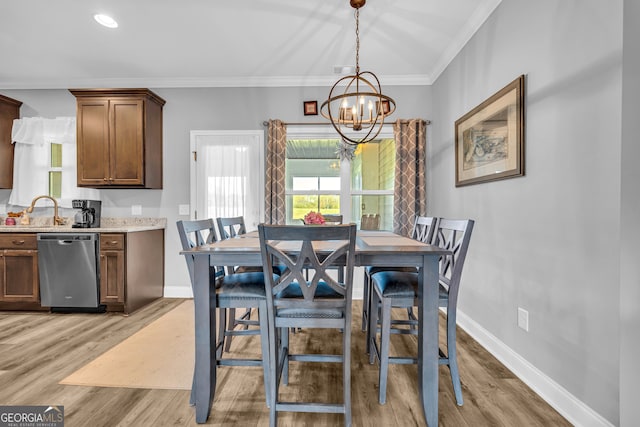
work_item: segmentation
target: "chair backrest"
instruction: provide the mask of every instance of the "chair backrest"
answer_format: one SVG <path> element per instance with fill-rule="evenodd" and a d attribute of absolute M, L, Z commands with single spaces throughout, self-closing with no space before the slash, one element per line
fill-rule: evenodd
<path fill-rule="evenodd" d="M 414 224 L 413 232 L 411 237 L 414 239 L 424 243 L 432 243 L 433 239 L 436 234 L 435 231 L 437 223 L 438 218 L 434 217 L 420 216 L 416 216 Z"/>
<path fill-rule="evenodd" d="M 322 216 L 324 217 L 326 223 L 329 223 L 337 225 L 338 224 L 342 224 L 343 222 L 343 215 L 335 214 L 327 214 Z"/>
<path fill-rule="evenodd" d="M 279 275 L 265 274 L 267 285 L 267 304 L 282 307 L 312 308 L 317 303 L 324 308 L 351 306 L 353 274 L 355 261 L 356 224 L 320 226 L 270 225 L 260 224 L 258 228 L 263 262 L 263 271 L 268 272 L 273 271 L 273 265 L 282 264 L 287 268 Z M 328 272 L 330 266 L 345 265 L 345 281 L 341 283 L 331 277 Z M 289 298 L 283 299 L 275 298 L 291 287 L 295 288 L 299 286 L 302 294 L 299 298 Z M 320 284 L 329 287 L 343 298 L 324 298 L 322 292 L 316 293 Z M 310 269 L 310 280 L 305 279 L 304 268 Z"/>
<path fill-rule="evenodd" d="M 361 230 L 378 230 L 379 228 L 380 217 L 379 214 L 363 214 L 361 220 L 361 227 L 360 225 Z"/>
<path fill-rule="evenodd" d="M 219 217 L 215 220 L 217 221 L 219 235 L 222 240 L 246 233 L 246 229 L 244 219 L 242 215 L 237 217 Z"/>
<path fill-rule="evenodd" d="M 461 276 L 474 224 L 474 220 L 455 220 L 440 218 L 437 222 L 437 230 L 434 237 L 433 244 L 452 251 L 452 255 L 442 257 L 440 263 L 440 283 L 448 290 L 450 307 L 456 307 Z"/>
<path fill-rule="evenodd" d="M 180 220 L 176 223 L 183 250 L 188 250 L 192 248 L 217 241 L 213 219 L 204 219 L 202 220 L 186 221 Z M 185 254 L 185 258 L 190 276 L 192 286 L 194 282 L 194 255 Z M 223 273 L 217 271 L 213 265 L 210 269 L 210 279 L 215 280 L 215 277 Z"/>

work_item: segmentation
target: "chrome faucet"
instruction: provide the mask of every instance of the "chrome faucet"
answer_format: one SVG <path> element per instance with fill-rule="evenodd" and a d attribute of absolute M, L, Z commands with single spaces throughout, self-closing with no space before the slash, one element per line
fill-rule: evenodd
<path fill-rule="evenodd" d="M 59 225 L 64 225 L 64 219 L 58 216 L 58 206 L 57 202 L 53 197 L 46 195 L 36 196 L 32 201 L 31 204 L 27 209 L 27 213 L 32 213 L 37 200 L 44 198 L 50 199 L 54 205 L 54 211 L 53 224 L 54 226 Z"/>

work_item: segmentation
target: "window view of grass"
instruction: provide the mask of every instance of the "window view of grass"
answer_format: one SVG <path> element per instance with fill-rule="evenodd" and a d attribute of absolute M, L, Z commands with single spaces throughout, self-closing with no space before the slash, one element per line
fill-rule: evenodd
<path fill-rule="evenodd" d="M 339 195 L 294 195 L 292 198 L 292 219 L 301 219 L 310 211 L 315 211 L 324 214 L 340 214 L 340 210 Z"/>

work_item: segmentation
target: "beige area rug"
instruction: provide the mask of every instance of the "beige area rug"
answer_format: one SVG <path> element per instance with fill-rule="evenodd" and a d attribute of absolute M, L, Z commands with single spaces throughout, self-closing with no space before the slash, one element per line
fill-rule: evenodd
<path fill-rule="evenodd" d="M 194 362 L 194 323 L 193 300 L 188 300 L 175 308 L 80 369 L 61 381 L 59 384 L 110 387 L 191 390 Z"/>

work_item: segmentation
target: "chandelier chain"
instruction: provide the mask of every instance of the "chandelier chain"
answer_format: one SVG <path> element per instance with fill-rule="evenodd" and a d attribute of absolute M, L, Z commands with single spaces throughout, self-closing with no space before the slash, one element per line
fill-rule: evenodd
<path fill-rule="evenodd" d="M 356 24 L 355 28 L 356 38 L 356 69 L 355 67 L 356 74 L 359 74 L 360 70 L 359 69 L 359 49 L 360 45 L 359 34 L 359 8 L 356 8 L 355 11 Z"/>

